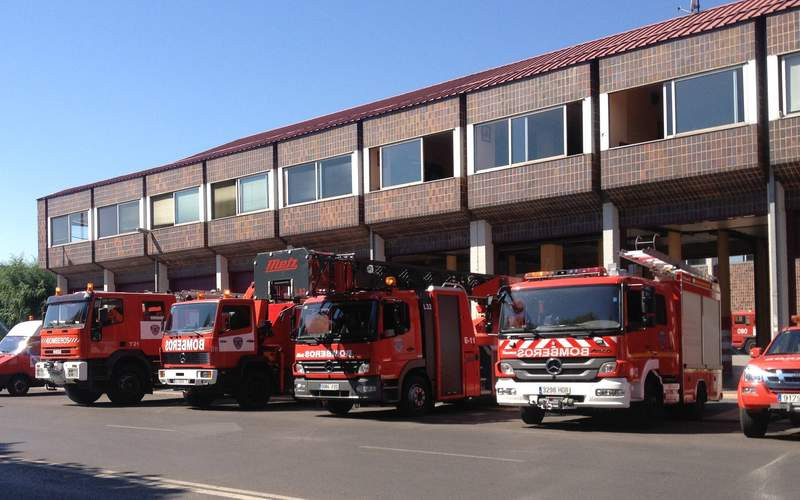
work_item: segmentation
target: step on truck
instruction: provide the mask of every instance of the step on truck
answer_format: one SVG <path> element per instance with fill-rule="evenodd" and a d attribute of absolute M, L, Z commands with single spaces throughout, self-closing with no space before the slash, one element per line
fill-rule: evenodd
<path fill-rule="evenodd" d="M 504 283 L 503 278 L 477 274 L 421 268 L 399 264 L 355 259 L 351 256 L 318 253 L 303 248 L 259 255 L 259 267 L 273 271 L 256 276 L 256 287 L 260 294 L 279 283 L 290 283 L 290 295 L 301 301 L 293 336 L 295 341 L 294 394 L 298 400 L 320 400 L 332 414 L 344 415 L 355 405 L 395 405 L 405 415 L 416 416 L 428 412 L 437 401 L 450 402 L 493 395 L 493 365 L 496 349 L 496 336 L 490 334 L 493 324 L 492 319 L 499 311 L 499 302 L 493 300 Z"/>
<path fill-rule="evenodd" d="M 0 390 L 6 389 L 11 396 L 21 396 L 26 395 L 30 387 L 42 387 L 45 383 L 35 378 L 34 367 L 39 358 L 40 352 L 40 333 L 42 320 L 30 320 L 16 324 L 0 342 Z"/>
<path fill-rule="evenodd" d="M 113 404 L 128 405 L 140 402 L 145 394 L 152 393 L 157 377 L 163 323 L 170 306 L 176 301 L 172 294 L 107 292 L 96 291 L 90 282 L 86 290 L 64 295 L 58 288 L 55 295 L 48 298 L 41 333 L 41 359 L 35 366 L 36 378 L 49 384 L 65 388 L 66 394 L 73 402 L 83 405 L 93 404 L 104 392 Z"/>
<path fill-rule="evenodd" d="M 162 342 L 161 357 L 163 365 L 158 374 L 161 384 L 182 391 L 185 399 L 191 406 L 206 407 L 224 396 L 233 396 L 242 409 L 257 409 L 266 407 L 272 395 L 290 393 L 292 388 L 291 369 L 294 352 L 289 337 L 295 305 L 280 295 L 284 289 L 275 285 L 270 296 L 255 297 L 254 284 L 241 296 L 234 296 L 230 292 L 199 294 L 189 300 L 177 302 L 172 306 Z M 256 275 L 267 271 L 262 268 L 256 268 Z"/>
<path fill-rule="evenodd" d="M 699 418 L 707 401 L 721 399 L 722 370 L 720 336 L 720 307 L 718 285 L 711 280 L 653 250 L 622 251 L 623 262 L 629 263 L 633 272 L 609 271 L 601 267 L 526 274 L 526 281 L 513 285 L 501 309 L 499 331 L 499 361 L 496 366 L 498 404 L 521 407 L 521 419 L 528 424 L 540 424 L 547 413 L 612 411 L 632 408 L 642 423 L 657 418 L 666 406 L 684 405 L 690 414 Z"/>

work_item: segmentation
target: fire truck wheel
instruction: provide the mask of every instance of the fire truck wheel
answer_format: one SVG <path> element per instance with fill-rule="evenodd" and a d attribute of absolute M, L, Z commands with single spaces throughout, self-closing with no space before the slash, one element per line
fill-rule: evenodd
<path fill-rule="evenodd" d="M 521 418 L 524 423 L 530 425 L 537 425 L 541 423 L 545 415 L 545 411 L 540 408 L 536 407 L 521 407 Z"/>
<path fill-rule="evenodd" d="M 800 427 L 800 414 L 794 413 L 790 413 L 789 416 L 789 420 L 791 425 L 795 427 Z"/>
<path fill-rule="evenodd" d="M 115 369 L 112 375 L 107 394 L 113 405 L 131 405 L 140 402 L 144 396 L 145 392 L 145 380 L 137 366 L 131 364 L 126 364 Z"/>
<path fill-rule="evenodd" d="M 648 377 L 645 383 L 644 400 L 631 407 L 634 411 L 634 418 L 639 425 L 647 425 L 664 416 L 663 391 L 661 385 L 653 375 Z"/>
<path fill-rule="evenodd" d="M 740 408 L 739 412 L 740 418 L 740 426 L 744 435 L 750 438 L 761 438 L 765 436 L 767 430 L 769 419 L 769 413 L 764 410 L 748 410 Z"/>
<path fill-rule="evenodd" d="M 433 408 L 434 403 L 429 384 L 426 378 L 419 375 L 410 375 L 405 380 L 403 386 L 402 396 L 398 406 L 398 410 L 402 415 L 410 417 L 418 417 L 426 414 Z"/>
<path fill-rule="evenodd" d="M 239 387 L 236 390 L 235 397 L 241 409 L 248 410 L 262 409 L 266 407 L 271 397 L 271 382 L 268 374 L 263 370 L 253 369 L 246 372 Z"/>
<path fill-rule="evenodd" d="M 199 391 L 195 389 L 188 389 L 183 391 L 183 396 L 185 400 L 190 406 L 200 408 L 209 408 L 215 399 L 215 395 L 206 391 Z"/>
<path fill-rule="evenodd" d="M 702 420 L 704 413 L 707 400 L 707 393 L 705 383 L 699 383 L 697 391 L 697 395 L 694 403 L 688 404 L 686 407 L 688 417 L 692 420 Z"/>
<path fill-rule="evenodd" d="M 70 400 L 80 405 L 90 405 L 99 399 L 103 392 L 89 390 L 89 389 L 79 387 L 72 384 L 67 384 L 65 387 L 66 394 Z"/>
<path fill-rule="evenodd" d="M 353 402 L 344 400 L 328 400 L 325 405 L 327 410 L 332 414 L 339 416 L 343 416 L 347 414 L 353 407 Z"/>
<path fill-rule="evenodd" d="M 752 348 L 756 346 L 756 343 L 754 339 L 748 339 L 745 343 L 742 350 L 744 353 L 749 355 L 752 349 Z"/>
<path fill-rule="evenodd" d="M 7 387 L 8 391 L 11 396 L 21 396 L 26 395 L 28 391 L 30 386 L 30 381 L 28 377 L 24 375 L 16 375 L 10 379 Z"/>

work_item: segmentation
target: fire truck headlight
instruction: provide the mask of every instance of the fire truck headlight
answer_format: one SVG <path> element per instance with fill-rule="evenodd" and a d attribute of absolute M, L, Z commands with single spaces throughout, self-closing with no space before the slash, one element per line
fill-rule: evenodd
<path fill-rule="evenodd" d="M 197 375 L 199 379 L 212 379 L 213 377 L 213 372 L 209 370 L 200 370 Z"/>
<path fill-rule="evenodd" d="M 370 363 L 365 361 L 360 363 L 357 368 L 357 373 L 360 374 L 364 374 L 370 371 Z"/>
<path fill-rule="evenodd" d="M 768 374 L 767 372 L 756 366 L 752 365 L 748 365 L 744 370 L 743 377 L 746 382 L 756 383 L 760 383 L 766 381 Z"/>
<path fill-rule="evenodd" d="M 604 363 L 600 366 L 598 374 L 600 375 L 604 375 L 616 372 L 617 368 L 617 364 L 614 360 L 613 362 L 608 362 Z"/>
<path fill-rule="evenodd" d="M 159 369 L 158 374 L 159 379 L 163 379 L 162 380 L 166 378 L 166 374 L 165 370 L 160 370 Z"/>
<path fill-rule="evenodd" d="M 514 370 L 513 366 L 509 363 L 505 362 L 500 362 L 499 367 L 500 372 L 506 375 L 512 375 L 514 374 Z"/>
<path fill-rule="evenodd" d="M 294 364 L 293 369 L 295 373 L 305 373 L 302 363 L 297 362 L 295 363 Z"/>
<path fill-rule="evenodd" d="M 599 397 L 619 397 L 624 396 L 624 389 L 596 389 L 595 394 Z"/>
<path fill-rule="evenodd" d="M 502 395 L 515 396 L 517 392 L 515 388 L 507 388 L 499 387 L 495 390 L 498 395 Z"/>

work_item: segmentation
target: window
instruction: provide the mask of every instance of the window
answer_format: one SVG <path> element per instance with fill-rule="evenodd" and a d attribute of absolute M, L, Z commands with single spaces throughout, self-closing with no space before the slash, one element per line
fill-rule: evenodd
<path fill-rule="evenodd" d="M 269 197 L 268 190 L 268 178 L 266 173 L 215 183 L 211 187 L 212 219 L 227 217 L 267 209 Z"/>
<path fill-rule="evenodd" d="M 165 314 L 166 308 L 163 302 L 150 301 L 146 301 L 142 303 L 142 321 L 161 321 L 165 318 Z"/>
<path fill-rule="evenodd" d="M 122 299 L 112 298 L 102 298 L 100 299 L 96 299 L 94 305 L 94 322 L 99 325 L 101 324 L 100 320 L 101 316 L 105 316 L 108 319 L 104 326 L 112 325 L 124 322 L 123 303 Z"/>
<path fill-rule="evenodd" d="M 230 330 L 238 330 L 250 327 L 251 323 L 251 310 L 249 306 L 243 305 L 237 306 L 224 306 L 222 310 L 223 315 L 228 315 L 229 319 L 229 326 Z"/>
<path fill-rule="evenodd" d="M 629 330 L 637 330 L 643 327 L 642 321 L 643 317 L 642 302 L 642 290 L 628 290 L 626 294 L 627 298 L 627 318 Z"/>
<path fill-rule="evenodd" d="M 657 325 L 668 325 L 668 320 L 665 296 L 660 294 L 655 294 L 655 321 Z"/>
<path fill-rule="evenodd" d="M 665 116 L 672 119 L 673 123 L 667 124 L 666 129 L 673 130 L 676 134 L 744 122 L 743 69 L 737 68 L 676 80 L 665 84 L 665 92 L 667 96 L 667 102 L 672 102 L 674 113 L 668 111 Z"/>
<path fill-rule="evenodd" d="M 499 121 L 476 125 L 474 129 L 474 140 L 475 144 L 474 153 L 474 158 L 475 170 L 479 170 L 504 166 L 509 164 L 508 158 L 509 150 L 509 135 L 508 120 L 504 119 Z"/>
<path fill-rule="evenodd" d="M 199 221 L 199 188 L 191 188 L 183 191 L 157 196 L 151 198 L 152 228 L 156 229 L 169 226 Z"/>
<path fill-rule="evenodd" d="M 88 212 L 80 212 L 52 218 L 50 224 L 51 246 L 61 245 L 70 243 L 74 243 L 89 240 L 89 235 Z"/>
<path fill-rule="evenodd" d="M 290 167 L 284 170 L 286 205 L 295 204 L 351 194 L 352 190 L 352 162 L 350 154 Z"/>
<path fill-rule="evenodd" d="M 229 181 L 213 184 L 211 188 L 212 206 L 212 218 L 215 219 L 232 216 L 236 215 L 236 180 Z"/>
<path fill-rule="evenodd" d="M 381 147 L 381 186 L 386 187 L 422 181 L 422 139 L 415 139 L 413 140 L 388 146 Z"/>
<path fill-rule="evenodd" d="M 136 232 L 139 226 L 139 201 L 133 201 L 115 205 L 98 208 L 98 237 L 102 238 L 115 235 Z"/>
<path fill-rule="evenodd" d="M 783 91 L 784 114 L 800 112 L 800 53 L 783 57 L 782 61 L 783 83 Z"/>

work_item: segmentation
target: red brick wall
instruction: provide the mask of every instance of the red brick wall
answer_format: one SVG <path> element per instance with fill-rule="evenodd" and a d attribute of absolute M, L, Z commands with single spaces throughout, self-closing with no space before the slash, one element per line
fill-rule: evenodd
<path fill-rule="evenodd" d="M 363 141 L 365 147 L 372 147 L 391 143 L 453 129 L 459 126 L 459 98 L 453 98 L 415 107 L 409 110 L 395 113 L 363 121 Z"/>
<path fill-rule="evenodd" d="M 48 250 L 50 269 L 68 268 L 74 266 L 86 265 L 92 263 L 92 242 L 82 242 L 49 248 Z"/>
<path fill-rule="evenodd" d="M 68 195 L 48 199 L 48 217 L 52 217 L 88 210 L 91 205 L 91 192 L 88 190 Z"/>
<path fill-rule="evenodd" d="M 279 212 L 280 226 L 280 236 L 286 236 L 319 232 L 351 227 L 359 225 L 359 197 L 355 196 L 281 208 Z"/>
<path fill-rule="evenodd" d="M 100 239 L 95 242 L 95 259 L 97 263 L 136 257 L 140 257 L 144 255 L 144 236 L 141 234 L 130 234 Z"/>
<path fill-rule="evenodd" d="M 202 248 L 204 245 L 204 229 L 202 223 L 194 223 L 152 230 L 152 233 L 161 247 L 163 253 L 167 253 Z M 158 251 L 153 244 L 152 238 L 148 238 L 148 254 L 156 254 Z"/>
<path fill-rule="evenodd" d="M 278 144 L 278 163 L 280 167 L 290 166 L 341 155 L 351 153 L 357 149 L 357 126 L 353 124 L 283 142 Z"/>
<path fill-rule="evenodd" d="M 37 240 L 38 246 L 38 265 L 42 268 L 46 268 L 48 237 L 47 217 L 46 210 L 46 204 L 45 200 L 39 200 L 37 203 L 37 224 L 38 236 Z"/>
<path fill-rule="evenodd" d="M 732 263 L 730 267 L 731 303 L 731 311 L 755 310 L 755 295 L 754 264 L 751 260 L 747 262 Z"/>
<path fill-rule="evenodd" d="M 785 187 L 800 190 L 800 117 L 795 116 L 780 119 L 770 122 L 769 136 L 770 142 L 770 163 L 774 165 L 777 176 L 783 182 Z"/>
<path fill-rule="evenodd" d="M 271 210 L 257 213 L 219 219 L 208 222 L 208 246 L 213 247 L 224 246 L 243 242 L 274 238 L 275 218 L 276 211 Z"/>
<path fill-rule="evenodd" d="M 774 55 L 800 50 L 800 10 L 796 10 L 784 13 L 767 17 L 767 54 Z"/>
<path fill-rule="evenodd" d="M 173 192 L 192 187 L 202 185 L 202 164 L 195 164 L 189 166 L 178 168 L 147 176 L 146 183 L 148 196 L 154 196 L 160 194 Z"/>
<path fill-rule="evenodd" d="M 207 181 L 211 183 L 246 176 L 252 174 L 264 172 L 273 168 L 273 146 L 267 146 L 207 161 Z"/>
<path fill-rule="evenodd" d="M 398 188 L 386 189 L 365 194 L 365 223 L 369 225 L 389 221 L 406 219 L 458 212 L 462 209 L 462 188 L 464 181 L 462 177 L 455 177 Z"/>
<path fill-rule="evenodd" d="M 140 199 L 143 194 L 143 182 L 141 178 L 138 178 L 95 188 L 94 197 L 94 203 L 95 207 L 101 207 Z"/>

